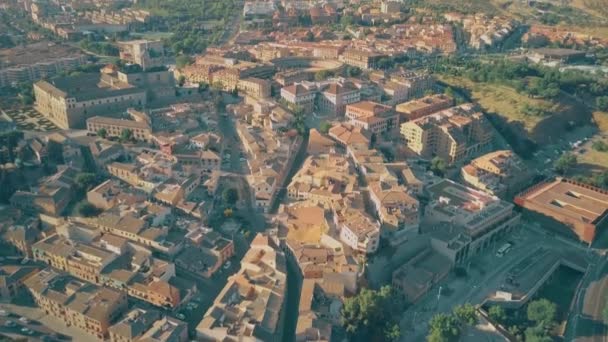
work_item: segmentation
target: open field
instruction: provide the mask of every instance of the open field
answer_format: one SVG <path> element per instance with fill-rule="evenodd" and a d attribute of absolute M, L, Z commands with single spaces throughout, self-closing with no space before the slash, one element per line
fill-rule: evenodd
<path fill-rule="evenodd" d="M 592 15 L 599 16 L 603 16 L 604 18 L 608 18 L 608 6 L 606 6 L 605 0 L 571 0 L 570 2 L 571 6 L 578 8 Z"/>
<path fill-rule="evenodd" d="M 608 144 L 608 113 L 604 112 L 593 112 L 593 119 L 598 128 L 599 132 L 595 135 L 578 149 L 576 149 L 578 161 L 577 173 L 586 176 L 590 176 L 598 172 L 602 172 L 608 170 L 608 151 L 598 151 L 592 148 L 593 142 L 602 141 Z"/>
<path fill-rule="evenodd" d="M 529 140 L 537 144 L 553 143 L 563 137 L 571 124 L 578 125 L 586 125 L 591 124 L 591 113 L 582 105 L 570 97 L 565 95 L 554 101 L 531 98 L 524 94 L 520 94 L 514 89 L 506 85 L 486 83 L 476 83 L 462 77 L 442 76 L 440 80 L 456 88 L 463 88 L 467 90 L 474 101 L 478 102 L 494 122 L 506 127 L 510 131 L 522 140 Z M 546 108 L 548 115 L 542 116 L 526 115 L 521 109 L 525 106 Z"/>

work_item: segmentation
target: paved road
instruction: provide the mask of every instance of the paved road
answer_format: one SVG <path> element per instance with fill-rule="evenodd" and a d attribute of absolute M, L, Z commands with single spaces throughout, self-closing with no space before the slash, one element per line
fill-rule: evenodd
<path fill-rule="evenodd" d="M 557 250 L 567 249 L 578 250 L 582 253 L 586 252 L 584 246 L 571 242 L 566 242 L 549 236 L 543 231 L 533 227 L 523 221 L 522 227 L 504 240 L 497 243 L 484 253 L 472 258 L 467 279 L 459 279 L 452 275 L 445 281 L 441 283 L 443 293 L 439 300 L 437 298 L 439 286 L 436 286 L 416 304 L 408 309 L 403 315 L 401 323 L 402 331 L 406 332 L 402 341 L 423 341 L 428 331 L 428 323 L 434 314 L 441 312 L 450 312 L 455 306 L 465 303 L 479 304 L 502 285 L 505 274 L 516 264 L 526 257 L 538 247 L 538 241 L 543 241 L 543 246 L 553 248 Z M 496 250 L 507 240 L 515 243 L 512 249 L 508 254 L 501 258 L 496 256 Z"/>

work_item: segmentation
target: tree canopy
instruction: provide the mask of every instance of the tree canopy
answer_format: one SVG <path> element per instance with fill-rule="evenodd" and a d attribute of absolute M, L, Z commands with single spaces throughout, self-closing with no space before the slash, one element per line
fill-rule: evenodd
<path fill-rule="evenodd" d="M 546 299 L 541 299 L 530 302 L 527 309 L 527 316 L 528 320 L 535 322 L 538 324 L 552 324 L 556 318 L 557 308 L 555 304 Z"/>
<path fill-rule="evenodd" d="M 563 154 L 556 160 L 554 165 L 555 171 L 563 175 L 567 174 L 569 171 L 577 165 L 577 158 L 575 154 L 568 152 Z"/>
<path fill-rule="evenodd" d="M 365 288 L 360 291 L 356 296 L 346 299 L 341 312 L 341 320 L 342 324 L 352 341 L 367 341 L 371 340 L 392 341 L 396 341 L 401 335 L 398 323 L 399 311 L 403 309 L 400 297 L 396 295 L 390 286 L 385 286 L 377 291 Z"/>
<path fill-rule="evenodd" d="M 450 314 L 439 313 L 432 318 L 429 324 L 429 334 L 427 337 L 427 342 L 444 342 L 457 341 L 459 336 L 460 336 L 461 330 L 459 323 L 455 316 Z"/>
<path fill-rule="evenodd" d="M 230 205 L 235 205 L 239 198 L 238 193 L 238 191 L 234 188 L 225 188 L 222 194 L 222 198 L 225 204 Z"/>

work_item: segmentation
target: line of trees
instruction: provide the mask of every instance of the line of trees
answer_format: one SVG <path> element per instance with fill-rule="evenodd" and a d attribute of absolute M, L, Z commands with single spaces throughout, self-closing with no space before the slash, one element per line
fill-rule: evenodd
<path fill-rule="evenodd" d="M 476 308 L 472 305 L 467 303 L 462 305 L 455 307 L 451 313 L 440 313 L 434 316 L 429 323 L 429 333 L 427 337 L 427 342 L 443 342 L 458 341 L 464 327 L 473 325 L 478 321 Z"/>
<path fill-rule="evenodd" d="M 600 109 L 608 109 L 608 81 L 590 73 L 583 72 L 579 70 L 572 70 L 560 71 L 553 68 L 522 62 L 516 62 L 504 59 L 491 61 L 482 61 L 475 59 L 448 58 L 439 59 L 436 64 L 436 71 L 448 75 L 465 77 L 474 82 L 493 83 L 510 86 L 519 92 L 525 94 L 529 97 L 550 99 L 558 97 L 561 91 L 576 96 L 586 96 L 594 99 L 593 103 Z"/>

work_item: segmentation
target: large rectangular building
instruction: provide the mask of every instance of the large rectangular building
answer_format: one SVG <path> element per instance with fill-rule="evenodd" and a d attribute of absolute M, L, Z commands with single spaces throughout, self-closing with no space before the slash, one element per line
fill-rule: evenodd
<path fill-rule="evenodd" d="M 435 95 L 427 96 L 420 99 L 410 101 L 399 104 L 396 107 L 396 111 L 402 115 L 401 121 L 403 122 L 417 119 L 437 112 L 452 107 L 454 102 L 452 98 L 442 94 L 437 94 Z"/>
<path fill-rule="evenodd" d="M 454 107 L 401 124 L 401 133 L 405 140 L 408 148 L 423 158 L 431 158 L 435 156 L 443 159 L 449 164 L 454 164 L 462 162 L 488 149 L 492 142 L 493 131 L 488 121 L 478 107 L 472 104 L 465 104 Z"/>
<path fill-rule="evenodd" d="M 486 193 L 463 185 L 447 179 L 444 179 L 430 186 L 427 190 L 431 199 L 430 203 L 426 206 L 424 214 L 426 221 L 432 224 L 452 224 L 463 229 L 463 233 L 472 238 L 466 258 L 488 247 L 507 233 L 517 227 L 521 217 L 514 209 L 514 205 Z"/>
<path fill-rule="evenodd" d="M 608 223 L 608 192 L 604 190 L 563 178 L 556 179 L 540 183 L 524 191 L 515 198 L 515 203 L 531 212 L 543 215 L 552 219 L 552 226 L 559 227 L 560 223 L 575 234 L 582 241 L 591 244 L 595 238 L 598 230 L 604 228 Z"/>
<path fill-rule="evenodd" d="M 78 128 L 84 128 L 87 118 L 97 115 L 111 114 L 122 111 L 126 111 L 128 108 L 146 106 L 146 91 L 122 82 L 114 82 L 110 84 L 103 82 L 98 74 L 84 74 L 79 76 L 63 77 L 48 81 L 42 80 L 34 84 L 34 92 L 36 100 L 35 107 L 40 113 L 52 121 L 59 127 L 63 129 Z"/>

